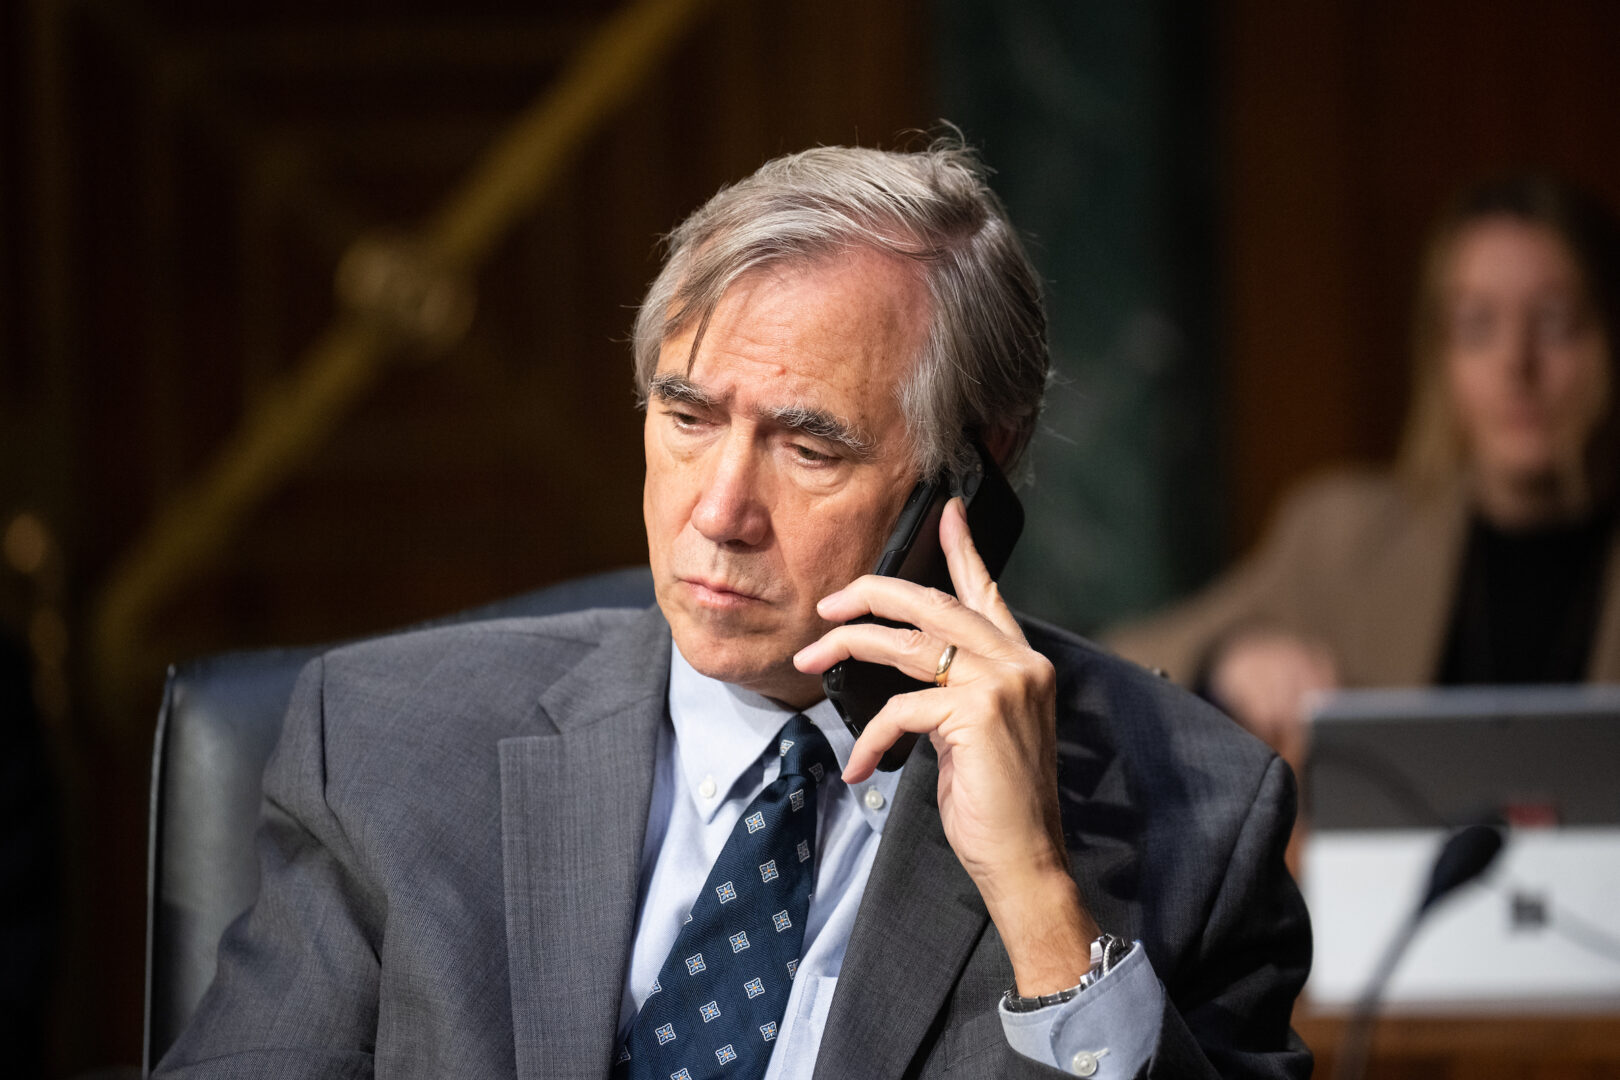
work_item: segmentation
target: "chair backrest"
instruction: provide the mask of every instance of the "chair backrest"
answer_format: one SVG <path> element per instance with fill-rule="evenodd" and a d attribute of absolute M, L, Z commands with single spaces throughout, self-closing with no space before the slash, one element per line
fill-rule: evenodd
<path fill-rule="evenodd" d="M 214 975 L 217 943 L 225 928 L 250 906 L 259 888 L 254 838 L 259 818 L 263 769 L 278 739 L 285 710 L 300 668 L 325 646 L 230 653 L 187 662 L 170 669 L 155 735 L 150 811 L 145 1033 L 142 1075 L 148 1074 L 189 1020 Z M 574 580 L 449 617 L 428 625 L 523 615 L 541 615 L 597 607 L 646 607 L 654 600 L 650 571 L 640 567 Z"/>

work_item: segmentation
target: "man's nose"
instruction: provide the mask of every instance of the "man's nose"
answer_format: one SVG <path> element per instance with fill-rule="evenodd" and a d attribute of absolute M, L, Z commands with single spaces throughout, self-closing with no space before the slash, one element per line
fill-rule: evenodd
<path fill-rule="evenodd" d="M 691 516 L 693 526 L 706 538 L 718 545 L 734 547 L 753 547 L 763 542 L 769 534 L 770 519 L 768 508 L 761 489 L 763 479 L 760 461 L 748 438 L 740 432 L 727 437 L 714 447 L 702 490 Z"/>

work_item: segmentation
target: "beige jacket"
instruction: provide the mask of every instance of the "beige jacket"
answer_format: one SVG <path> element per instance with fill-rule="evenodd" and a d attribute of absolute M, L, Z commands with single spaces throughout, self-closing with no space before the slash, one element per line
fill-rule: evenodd
<path fill-rule="evenodd" d="M 1251 623 L 1287 629 L 1322 642 L 1334 651 L 1345 686 L 1415 686 L 1432 682 L 1441 661 L 1468 530 L 1468 507 L 1461 486 L 1439 497 L 1419 502 L 1389 474 L 1345 469 L 1303 484 L 1286 500 L 1259 549 L 1198 594 L 1174 608 L 1106 635 L 1104 641 L 1127 659 L 1162 669 L 1183 685 L 1190 685 L 1212 644 L 1236 627 Z M 1620 682 L 1620 531 L 1611 536 L 1602 582 L 1603 598 L 1588 668 L 1592 682 Z"/>

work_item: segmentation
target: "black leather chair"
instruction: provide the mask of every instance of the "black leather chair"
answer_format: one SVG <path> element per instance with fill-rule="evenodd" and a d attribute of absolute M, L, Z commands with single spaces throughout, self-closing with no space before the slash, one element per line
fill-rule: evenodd
<path fill-rule="evenodd" d="M 300 668 L 325 646 L 222 654 L 171 667 L 155 734 L 150 814 L 145 1036 L 142 1074 L 147 1076 L 190 1018 L 214 974 L 217 942 L 224 929 L 253 902 L 259 883 L 253 839 L 259 816 L 262 771 L 278 737 L 286 705 Z M 592 607 L 646 607 L 654 600 L 649 570 L 632 568 L 567 582 L 423 625 L 580 610 Z"/>

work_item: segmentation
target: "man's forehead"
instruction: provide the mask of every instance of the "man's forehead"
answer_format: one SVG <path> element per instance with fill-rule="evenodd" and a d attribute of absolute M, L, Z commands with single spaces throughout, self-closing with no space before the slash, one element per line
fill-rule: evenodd
<path fill-rule="evenodd" d="M 819 413 L 840 419 L 846 428 L 883 436 L 901 426 L 900 396 L 926 342 L 928 294 L 914 267 L 897 258 L 867 249 L 851 249 L 806 263 L 765 266 L 743 275 L 725 289 L 712 311 L 665 339 L 656 369 L 659 379 L 680 374 L 685 384 L 666 383 L 665 397 L 678 388 L 684 397 L 763 413 Z"/>
<path fill-rule="evenodd" d="M 814 361 L 784 364 L 716 355 L 705 349 L 697 359 L 689 359 L 683 351 L 676 355 L 667 349 L 652 380 L 652 393 L 660 398 L 685 400 L 714 407 L 737 409 L 764 416 L 795 412 L 824 414 L 845 420 L 852 427 L 858 423 L 858 417 L 878 411 L 866 396 L 852 397 Z M 852 366 L 866 363 L 863 357 L 853 357 L 843 362 Z M 847 369 L 836 374 L 849 376 Z M 872 380 L 862 379 L 869 387 Z"/>
<path fill-rule="evenodd" d="M 718 406 L 732 406 L 744 400 L 751 407 L 822 409 L 832 405 L 827 399 L 833 396 L 812 365 L 805 367 L 779 366 L 763 363 L 737 363 L 708 354 L 690 361 L 685 355 L 671 356 L 667 349 L 652 380 L 652 393 L 665 398 L 676 397 Z"/>
<path fill-rule="evenodd" d="M 865 258 L 844 262 L 823 262 L 796 270 L 758 270 L 731 284 L 711 310 L 665 339 L 658 358 L 658 372 L 678 371 L 697 384 L 713 384 L 736 376 L 765 377 L 792 385 L 797 393 L 812 392 L 819 383 L 841 388 L 882 379 L 893 381 L 909 371 L 927 337 L 927 324 L 915 283 L 907 274 L 874 275 Z"/>

